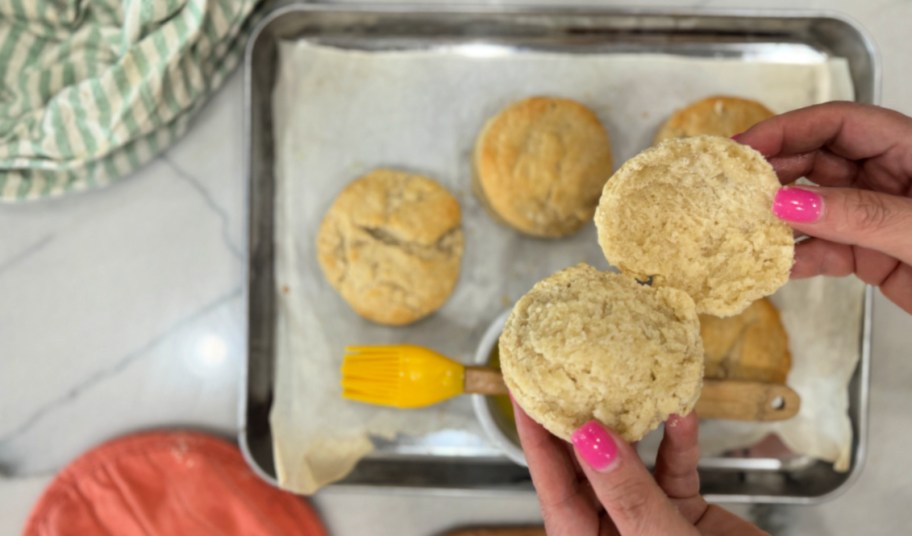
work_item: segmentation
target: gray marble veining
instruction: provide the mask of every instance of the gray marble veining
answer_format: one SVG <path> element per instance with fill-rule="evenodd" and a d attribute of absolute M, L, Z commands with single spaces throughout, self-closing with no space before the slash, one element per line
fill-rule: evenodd
<path fill-rule="evenodd" d="M 244 322 L 242 296 L 243 207 L 242 84 L 236 73 L 196 119 L 189 133 L 161 158 L 105 190 L 29 205 L 0 207 L 0 534 L 16 534 L 50 474 L 93 444 L 136 430 L 166 426 L 194 427 L 229 436 L 236 431 L 237 381 L 244 354 L 241 337 Z M 804 508 L 739 507 L 739 512 L 755 518 L 774 534 L 905 534 L 912 525 L 912 475 L 905 470 L 912 429 L 908 408 L 912 399 L 912 319 L 878 296 L 875 304 L 870 437 L 867 465 L 857 483 L 842 496 L 820 506 Z M 314 500 L 333 534 L 377 534 L 377 526 L 389 534 L 428 535 L 456 525 L 540 522 L 535 496 L 453 498 L 422 495 L 383 495 L 329 490 Z M 909 26 L 912 4 L 907 0 L 770 1 L 708 0 L 680 5 L 706 7 L 836 9 L 849 14 L 869 29 L 880 47 L 884 70 L 883 104 L 912 114 Z M 636 5 L 668 5 L 667 0 L 644 0 Z M 625 5 L 618 0 L 600 4 Z"/>

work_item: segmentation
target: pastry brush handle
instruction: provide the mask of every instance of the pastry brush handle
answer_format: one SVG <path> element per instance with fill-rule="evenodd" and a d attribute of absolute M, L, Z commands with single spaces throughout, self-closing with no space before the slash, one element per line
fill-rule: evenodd
<path fill-rule="evenodd" d="M 478 366 L 466 366 L 464 373 L 464 393 L 469 394 L 496 395 L 507 395 L 508 391 L 501 374 L 499 370 L 493 368 Z"/>
<path fill-rule="evenodd" d="M 708 380 L 704 380 L 701 396 L 696 405 L 697 414 L 702 418 L 750 421 L 776 421 L 788 419 L 795 415 L 800 408 L 800 397 L 796 392 L 786 385 L 757 382 L 729 380 Z"/>
<path fill-rule="evenodd" d="M 778 421 L 793 417 L 800 408 L 800 397 L 794 390 L 785 385 L 746 381 L 705 379 L 703 384 L 703 388 L 695 409 L 701 418 L 749 421 Z M 469 394 L 496 395 L 507 395 L 508 391 L 499 370 L 480 366 L 466 366 L 464 376 L 464 393 Z"/>

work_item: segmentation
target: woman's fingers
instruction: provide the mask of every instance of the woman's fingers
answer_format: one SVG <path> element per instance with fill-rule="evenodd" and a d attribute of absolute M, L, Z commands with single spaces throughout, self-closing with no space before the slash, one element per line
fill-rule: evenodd
<path fill-rule="evenodd" d="M 797 246 L 792 276 L 797 278 L 818 275 L 842 276 L 854 272 L 865 282 L 880 287 L 882 293 L 906 311 L 912 313 L 912 240 L 912 199 L 859 189 L 802 187 L 784 187 L 777 192 L 772 211 L 797 230 L 815 238 Z"/>
<path fill-rule="evenodd" d="M 581 465 L 594 491 L 621 534 L 646 536 L 698 534 L 691 523 L 686 520 L 661 490 L 632 447 L 619 437 L 596 421 L 589 421 L 573 434 L 572 441 Z"/>
<path fill-rule="evenodd" d="M 685 417 L 671 416 L 666 423 L 663 438 L 661 442 L 656 460 L 655 477 L 657 482 L 670 498 L 688 498 L 699 494 L 699 477 L 697 473 L 697 466 L 699 459 L 698 432 L 698 420 L 694 412 Z"/>
<path fill-rule="evenodd" d="M 817 184 L 825 186 L 854 186 L 859 176 L 859 165 L 852 161 L 824 150 L 813 151 L 813 152 L 796 155 L 770 158 L 769 162 L 773 167 L 782 183 L 789 184 L 803 177 Z"/>
<path fill-rule="evenodd" d="M 836 243 L 821 239 L 815 238 L 797 244 L 795 252 L 795 262 L 791 274 L 792 278 L 806 278 L 820 275 L 829 276 L 843 276 L 856 273 L 862 281 L 879 287 L 884 295 L 906 311 L 912 314 L 912 267 L 876 250 Z"/>
<path fill-rule="evenodd" d="M 696 414 L 692 413 L 686 417 L 672 416 L 666 421 L 663 438 L 658 451 L 654 475 L 656 482 L 678 508 L 684 517 L 692 523 L 699 519 L 707 509 L 707 504 L 700 494 L 700 483 L 697 467 L 699 459 L 698 432 L 699 423 Z"/>
<path fill-rule="evenodd" d="M 710 504 L 703 516 L 697 521 L 696 525 L 702 534 L 709 535 L 727 535 L 750 536 L 769 536 L 769 534 L 761 530 L 755 525 L 744 520 L 720 507 Z"/>
<path fill-rule="evenodd" d="M 768 158 L 773 157 L 801 155 L 823 148 L 850 160 L 860 160 L 873 158 L 888 152 L 898 145 L 912 146 L 912 119 L 898 112 L 874 106 L 845 102 L 834 102 L 804 108 L 785 113 L 759 123 L 736 137 L 737 141 L 751 146 Z M 903 161 L 896 165 L 905 165 Z"/>
<path fill-rule="evenodd" d="M 596 534 L 599 529 L 599 521 L 588 483 L 579 475 L 566 443 L 555 437 L 528 416 L 514 400 L 513 405 L 517 429 L 540 504 L 543 516 L 549 535 Z"/>
<path fill-rule="evenodd" d="M 850 188 L 817 188 L 801 186 L 781 188 L 776 195 L 772 211 L 781 219 L 785 220 L 795 229 L 813 237 L 822 238 L 829 241 L 876 250 L 908 264 L 912 264 L 912 242 L 909 238 L 912 227 L 912 199 L 865 190 Z"/>
<path fill-rule="evenodd" d="M 841 277 L 857 273 L 860 279 L 870 284 L 879 285 L 894 271 L 899 263 L 896 259 L 877 251 L 833 242 L 818 238 L 812 238 L 797 244 L 795 250 L 795 262 L 791 274 L 792 279 L 800 279 L 822 275 L 824 276 Z"/>

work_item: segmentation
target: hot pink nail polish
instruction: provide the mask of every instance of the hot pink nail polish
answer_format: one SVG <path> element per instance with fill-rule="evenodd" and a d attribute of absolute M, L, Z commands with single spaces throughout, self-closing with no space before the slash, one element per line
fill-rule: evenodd
<path fill-rule="evenodd" d="M 775 215 L 781 219 L 792 222 L 811 222 L 816 221 L 819 217 L 823 206 L 821 197 L 816 193 L 806 189 L 790 187 L 784 187 L 779 190 L 775 197 L 772 209 Z"/>
<path fill-rule="evenodd" d="M 614 440 L 597 421 L 591 420 L 575 431 L 571 436 L 571 440 L 580 456 L 595 470 L 602 471 L 607 470 L 618 457 L 618 449 Z"/>

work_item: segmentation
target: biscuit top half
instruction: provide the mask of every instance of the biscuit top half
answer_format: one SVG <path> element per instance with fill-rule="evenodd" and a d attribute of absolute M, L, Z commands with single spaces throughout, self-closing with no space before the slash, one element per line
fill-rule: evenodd
<path fill-rule="evenodd" d="M 770 164 L 756 150 L 722 137 L 698 136 L 669 140 L 644 151 L 625 163 L 606 184 L 595 217 L 599 241 L 606 259 L 626 274 L 660 287 L 673 287 L 684 291 L 694 298 L 699 312 L 722 316 L 738 314 L 755 300 L 771 294 L 787 282 L 794 257 L 794 240 L 790 227 L 772 214 L 771 207 L 780 183 Z"/>

